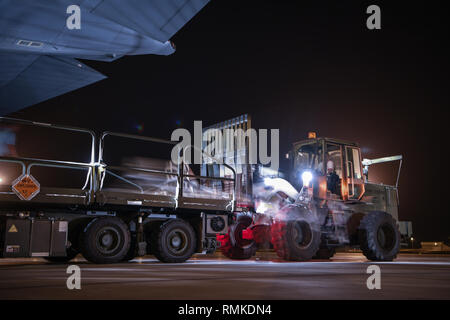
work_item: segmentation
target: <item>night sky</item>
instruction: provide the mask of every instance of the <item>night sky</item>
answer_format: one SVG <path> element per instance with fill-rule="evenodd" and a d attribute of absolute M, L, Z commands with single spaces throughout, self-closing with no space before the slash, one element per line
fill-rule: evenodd
<path fill-rule="evenodd" d="M 13 117 L 92 128 L 96 130 L 110 130 L 169 138 L 173 129 L 180 127 L 191 128 L 194 120 L 203 120 L 207 125 L 248 112 L 255 128 L 280 128 L 280 154 L 288 152 L 292 142 L 304 139 L 308 131 L 315 130 L 319 136 L 334 137 L 358 142 L 366 158 L 403 154 L 404 160 L 400 180 L 400 220 L 412 220 L 415 237 L 419 240 L 445 240 L 450 234 L 450 222 L 447 195 L 450 187 L 447 167 L 450 159 L 446 158 L 449 93 L 448 11 L 444 11 L 444 2 L 432 1 L 415 4 L 408 1 L 370 1 L 261 1 L 213 0 L 172 38 L 178 51 L 170 56 L 128 56 L 111 63 L 82 61 L 109 77 L 105 80 L 15 113 Z M 382 30 L 366 29 L 366 9 L 372 3 L 381 7 Z M 386 183 L 394 182 L 396 166 L 388 165 L 374 172 L 373 178 Z"/>

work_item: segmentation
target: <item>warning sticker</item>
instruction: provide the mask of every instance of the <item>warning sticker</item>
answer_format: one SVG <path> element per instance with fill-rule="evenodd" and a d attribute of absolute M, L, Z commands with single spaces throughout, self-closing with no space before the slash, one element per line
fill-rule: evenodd
<path fill-rule="evenodd" d="M 20 251 L 20 245 L 7 245 L 6 248 L 6 253 L 19 253 Z"/>
<path fill-rule="evenodd" d="M 22 175 L 13 182 L 12 187 L 12 191 L 22 200 L 30 200 L 38 194 L 40 190 L 40 185 L 35 178 L 31 175 Z"/>
<path fill-rule="evenodd" d="M 59 224 L 59 230 L 57 231 L 62 232 L 67 232 L 67 228 L 68 224 L 67 221 L 61 221 Z"/>
<path fill-rule="evenodd" d="M 8 231 L 10 233 L 18 232 L 18 231 L 15 225 L 13 224 Z"/>

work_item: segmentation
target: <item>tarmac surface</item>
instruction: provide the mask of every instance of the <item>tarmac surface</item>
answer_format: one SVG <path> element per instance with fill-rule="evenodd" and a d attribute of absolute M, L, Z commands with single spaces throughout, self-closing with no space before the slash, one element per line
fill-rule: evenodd
<path fill-rule="evenodd" d="M 0 259 L 0 299 L 191 299 L 198 300 L 213 299 L 407 299 L 450 299 L 450 255 L 424 255 L 402 254 L 393 262 L 374 263 L 366 260 L 361 253 L 338 253 L 330 260 L 316 260 L 305 262 L 285 262 L 278 259 L 271 253 L 263 253 L 251 260 L 233 261 L 219 255 L 207 256 L 197 256 L 182 264 L 167 264 L 161 263 L 151 256 L 136 259 L 130 262 L 111 265 L 97 265 L 86 262 L 83 258 L 76 258 L 69 263 L 79 266 L 81 271 L 81 289 L 68 290 L 66 283 L 68 278 L 67 264 L 51 264 L 40 258 L 14 259 Z M 371 274 L 367 274 L 367 268 L 375 263 L 381 270 L 381 289 L 369 290 L 366 283 Z"/>

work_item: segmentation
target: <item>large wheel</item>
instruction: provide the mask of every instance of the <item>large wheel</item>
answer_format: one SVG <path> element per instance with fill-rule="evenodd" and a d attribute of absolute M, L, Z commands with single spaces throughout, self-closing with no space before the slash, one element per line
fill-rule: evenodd
<path fill-rule="evenodd" d="M 171 219 L 161 224 L 157 230 L 151 234 L 151 250 L 157 259 L 163 262 L 170 263 L 179 263 L 184 262 L 190 258 L 194 254 L 196 247 L 196 235 L 191 225 L 187 222 L 181 219 Z"/>
<path fill-rule="evenodd" d="M 255 241 L 248 239 L 244 239 L 242 235 L 243 230 L 247 229 L 252 222 L 251 218 L 247 216 L 242 216 L 237 219 L 236 223 L 232 224 L 229 228 L 227 235 L 218 235 L 216 240 L 220 241 L 221 245 L 220 249 L 223 255 L 229 258 L 234 259 L 248 259 L 255 255 L 256 251 L 256 245 Z"/>
<path fill-rule="evenodd" d="M 391 261 L 396 258 L 398 252 L 400 247 L 400 234 L 395 219 L 387 213 L 376 211 L 367 214 L 361 221 L 359 228 L 359 236 L 360 246 L 363 253 L 369 260 L 378 261 Z"/>
<path fill-rule="evenodd" d="M 303 212 L 295 210 L 295 212 L 287 213 L 278 216 L 274 221 L 271 229 L 273 246 L 279 257 L 286 260 L 297 261 L 304 261 L 309 260 L 315 255 L 319 248 L 321 240 L 321 234 L 319 225 L 315 222 L 313 217 L 308 216 L 307 212 Z"/>
<path fill-rule="evenodd" d="M 313 257 L 313 259 L 318 259 L 327 260 L 334 256 L 335 252 L 335 248 L 320 248 Z"/>
<path fill-rule="evenodd" d="M 138 245 L 137 236 L 138 232 L 137 228 L 138 228 L 137 224 L 134 225 L 134 229 L 132 226 L 133 221 L 129 223 L 130 235 L 130 247 L 127 253 L 123 259 L 124 262 L 132 260 L 136 258 L 139 254 L 138 249 Z"/>
<path fill-rule="evenodd" d="M 136 235 L 130 234 L 130 246 L 128 251 L 122 260 L 124 262 L 132 260 L 136 258 L 138 254 L 138 246 L 137 242 Z"/>
<path fill-rule="evenodd" d="M 97 218 L 91 221 L 85 228 L 81 236 L 81 251 L 83 255 L 88 261 L 99 264 L 110 263 L 116 263 L 123 260 L 129 251 L 131 238 L 129 229 L 125 222 L 119 218 L 115 217 L 106 217 L 102 218 Z"/>

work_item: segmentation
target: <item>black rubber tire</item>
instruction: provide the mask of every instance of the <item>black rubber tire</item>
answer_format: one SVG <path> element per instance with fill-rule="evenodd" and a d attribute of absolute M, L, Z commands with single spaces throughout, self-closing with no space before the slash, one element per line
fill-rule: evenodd
<path fill-rule="evenodd" d="M 81 252 L 88 261 L 99 264 L 113 263 L 122 262 L 130 248 L 131 238 L 129 229 L 126 223 L 122 219 L 115 217 L 104 217 L 94 219 L 86 226 L 81 235 Z M 99 238 L 103 232 L 103 236 L 100 240 Z M 113 241 L 110 245 L 108 241 Z"/>
<path fill-rule="evenodd" d="M 220 249 L 223 255 L 231 259 L 240 260 L 244 260 L 250 258 L 256 254 L 257 246 L 256 242 L 252 240 L 242 239 L 242 230 L 243 230 L 250 226 L 252 222 L 252 218 L 244 215 L 237 219 L 235 223 L 230 226 L 229 229 L 228 234 L 223 236 L 218 237 L 221 244 Z"/>
<path fill-rule="evenodd" d="M 359 228 L 359 237 L 360 247 L 363 253 L 369 260 L 376 261 L 391 261 L 395 259 L 400 249 L 400 233 L 395 219 L 386 212 L 375 211 L 367 214 L 361 221 Z"/>
<path fill-rule="evenodd" d="M 272 243 L 277 254 L 281 258 L 285 260 L 296 261 L 306 261 L 312 259 L 320 247 L 321 239 L 320 225 L 311 218 L 302 212 L 295 212 L 291 214 L 287 214 L 283 217 L 277 217 L 271 227 L 272 239 Z M 299 235 L 301 236 L 299 240 Z"/>
<path fill-rule="evenodd" d="M 125 262 L 132 260 L 137 257 L 137 243 L 136 236 L 131 235 L 130 243 L 130 247 L 127 253 L 123 259 L 121 260 Z"/>
<path fill-rule="evenodd" d="M 189 259 L 194 253 L 196 249 L 196 235 L 191 225 L 187 222 L 181 219 L 171 219 L 161 224 L 158 229 L 152 232 L 150 242 L 152 254 L 159 260 L 166 263 L 182 263 Z M 178 240 L 181 243 L 178 245 Z M 183 246 L 180 249 L 179 246 Z"/>
<path fill-rule="evenodd" d="M 74 249 L 71 247 L 67 249 L 67 256 L 63 257 L 44 257 L 46 258 L 43 258 L 52 263 L 62 263 L 60 264 L 66 263 L 73 259 L 74 258 L 78 255 L 78 252 Z"/>
<path fill-rule="evenodd" d="M 135 259 L 138 255 L 138 248 L 137 237 L 137 233 L 136 231 L 132 232 L 131 229 L 130 225 L 129 227 L 130 231 L 130 247 L 126 255 L 125 256 L 122 261 L 126 262 Z"/>
<path fill-rule="evenodd" d="M 335 248 L 320 248 L 313 257 L 313 259 L 316 259 L 327 260 L 333 257 L 335 253 Z"/>

